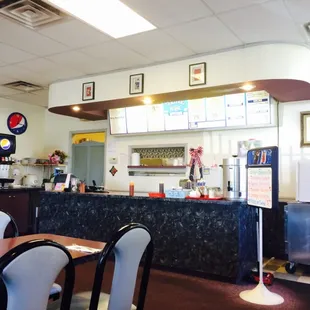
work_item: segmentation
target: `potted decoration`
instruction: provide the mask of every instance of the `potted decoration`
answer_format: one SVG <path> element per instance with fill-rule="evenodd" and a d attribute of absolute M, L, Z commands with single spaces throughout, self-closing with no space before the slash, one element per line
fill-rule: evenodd
<path fill-rule="evenodd" d="M 52 164 L 64 164 L 65 161 L 68 156 L 66 153 L 60 150 L 55 150 L 53 153 L 48 155 L 49 159 Z"/>

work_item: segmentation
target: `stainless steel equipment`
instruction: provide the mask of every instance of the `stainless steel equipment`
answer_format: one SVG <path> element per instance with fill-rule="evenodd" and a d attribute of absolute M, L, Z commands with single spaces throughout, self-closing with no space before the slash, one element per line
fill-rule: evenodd
<path fill-rule="evenodd" d="M 230 200 L 242 200 L 246 199 L 247 174 L 246 171 L 246 158 L 232 157 L 233 158 L 223 159 L 223 198 Z"/>
<path fill-rule="evenodd" d="M 295 203 L 290 203 L 285 207 L 286 221 L 287 224 L 286 229 L 286 234 L 287 252 L 289 261 L 286 265 L 285 268 L 288 273 L 295 273 L 297 264 L 310 265 L 310 203 Z"/>

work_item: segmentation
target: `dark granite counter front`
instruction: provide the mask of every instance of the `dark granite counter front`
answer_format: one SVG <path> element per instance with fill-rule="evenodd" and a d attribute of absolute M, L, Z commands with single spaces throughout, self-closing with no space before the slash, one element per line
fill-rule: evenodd
<path fill-rule="evenodd" d="M 107 241 L 115 231 L 124 225 L 133 222 L 138 222 L 147 226 L 153 235 L 155 248 L 154 257 L 154 264 L 170 268 L 174 268 L 186 271 L 197 272 L 218 276 L 230 281 L 239 282 L 243 277 L 256 264 L 256 216 L 254 208 L 248 207 L 245 203 L 225 201 L 199 201 L 175 199 L 154 199 L 146 197 L 127 197 L 119 195 L 87 194 L 42 192 L 40 200 L 39 221 L 39 232 L 63 235 L 101 241 Z"/>

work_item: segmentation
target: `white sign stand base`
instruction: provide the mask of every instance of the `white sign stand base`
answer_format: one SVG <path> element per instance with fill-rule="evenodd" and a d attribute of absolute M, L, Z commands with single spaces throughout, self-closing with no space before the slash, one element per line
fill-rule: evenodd
<path fill-rule="evenodd" d="M 263 232 L 262 234 L 263 213 L 262 208 L 259 208 L 259 238 L 258 243 L 259 241 L 259 277 L 260 281 L 258 285 L 252 290 L 243 291 L 239 294 L 240 298 L 248 302 L 261 305 L 278 305 L 283 303 L 284 299 L 280 295 L 270 292 L 265 286 L 263 282 L 263 255 L 262 251 L 263 245 Z"/>

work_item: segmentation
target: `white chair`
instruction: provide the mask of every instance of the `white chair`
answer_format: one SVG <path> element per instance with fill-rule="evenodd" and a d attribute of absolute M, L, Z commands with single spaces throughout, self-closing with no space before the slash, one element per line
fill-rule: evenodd
<path fill-rule="evenodd" d="M 67 249 L 58 243 L 48 240 L 33 240 L 19 245 L 4 255 L 0 259 L 0 274 L 7 291 L 7 310 L 43 310 L 47 308 L 49 298 L 50 290 L 56 278 L 61 270 L 65 267 L 65 282 L 63 295 L 60 307 L 61 310 L 69 310 L 74 285 L 75 271 L 71 255 Z"/>
<path fill-rule="evenodd" d="M 13 230 L 13 234 L 9 237 L 17 237 L 19 234 L 18 228 L 15 221 L 11 215 L 10 214 L 3 211 L 0 211 L 0 239 L 3 239 L 4 237 L 5 232 L 9 224 L 10 224 Z"/>
<path fill-rule="evenodd" d="M 71 310 L 128 310 L 134 309 L 143 310 L 147 289 L 153 254 L 153 243 L 151 235 L 148 229 L 143 225 L 133 223 L 121 228 L 112 238 L 107 244 L 101 253 L 97 265 L 92 291 L 80 293 L 73 296 L 71 304 Z M 101 293 L 101 288 L 106 262 L 113 251 L 115 258 L 115 266 L 111 290 L 111 294 Z M 144 252 L 146 253 L 137 306 L 132 304 L 138 270 L 140 262 Z M 53 310 L 60 309 L 57 301 L 48 307 L 48 310 Z"/>

